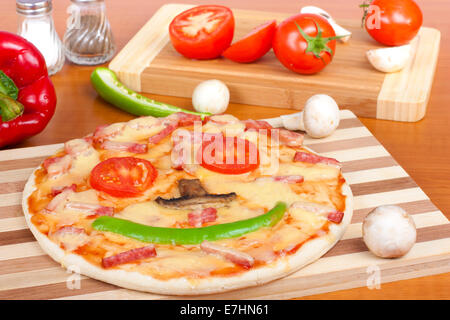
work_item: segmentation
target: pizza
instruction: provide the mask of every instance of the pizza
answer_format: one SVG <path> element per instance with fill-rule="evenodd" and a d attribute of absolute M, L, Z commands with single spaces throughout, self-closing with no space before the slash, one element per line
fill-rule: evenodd
<path fill-rule="evenodd" d="M 176 113 L 164 118 L 142 117 L 123 123 L 100 126 L 92 134 L 66 142 L 61 150 L 45 160 L 31 175 L 24 189 L 23 208 L 27 223 L 43 250 L 64 267 L 75 267 L 84 275 L 126 288 L 169 295 L 191 295 L 215 293 L 262 284 L 287 275 L 318 259 L 341 238 L 352 217 L 352 193 L 342 174 L 341 165 L 337 160 L 321 156 L 304 147 L 302 134 L 270 126 L 267 122 L 255 120 L 242 121 L 230 115 L 217 115 L 203 118 L 185 113 Z"/>

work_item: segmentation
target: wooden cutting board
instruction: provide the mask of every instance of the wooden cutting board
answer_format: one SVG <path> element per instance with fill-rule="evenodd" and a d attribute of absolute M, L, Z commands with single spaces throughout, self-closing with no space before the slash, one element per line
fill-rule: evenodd
<path fill-rule="evenodd" d="M 342 162 L 344 175 L 350 184 L 354 195 L 355 210 L 352 222 L 341 241 L 320 259 L 290 276 L 262 286 L 221 294 L 201 297 L 211 299 L 267 299 L 289 298 L 363 286 L 372 281 L 379 275 L 382 283 L 446 272 L 450 272 L 450 224 L 447 219 L 382 146 L 350 111 L 341 111 L 341 125 L 331 137 L 320 140 L 305 139 L 305 145 L 325 156 L 336 158 Z M 62 144 L 0 151 L 0 300 L 10 299 L 169 299 L 174 297 L 155 295 L 125 289 L 81 276 L 80 289 L 68 289 L 76 278 L 43 252 L 26 226 L 20 203 L 25 183 L 32 171 L 45 158 L 61 148 Z M 361 238 L 361 223 L 366 214 L 374 207 L 386 204 L 397 204 L 404 208 L 412 215 L 418 229 L 417 243 L 407 255 L 399 259 L 380 259 L 368 252 Z"/>
<path fill-rule="evenodd" d="M 333 62 L 319 74 L 306 76 L 293 73 L 282 66 L 271 51 L 258 62 L 250 64 L 240 64 L 224 59 L 219 59 L 204 61 L 189 60 L 178 54 L 171 45 L 168 33 L 168 27 L 175 15 L 193 6 L 181 4 L 169 4 L 160 8 L 114 59 L 110 64 L 110 68 L 118 74 L 120 80 L 135 91 L 190 98 L 196 85 L 202 81 L 214 78 L 224 81 L 229 86 L 232 102 L 245 104 L 296 109 L 301 110 L 309 97 L 314 94 L 325 93 L 334 97 L 342 109 L 350 109 L 357 115 L 363 117 L 413 122 L 424 118 L 436 67 L 440 43 L 440 32 L 435 29 L 423 27 L 416 38 L 412 43 L 413 53 L 407 65 L 401 72 L 390 74 L 381 73 L 372 68 L 365 55 L 367 50 L 380 47 L 361 27 L 361 21 L 338 21 L 341 25 L 352 31 L 353 35 L 348 44 L 338 44 Z M 255 27 L 269 20 L 277 19 L 278 23 L 293 14 L 239 10 L 233 10 L 236 21 L 235 42 Z"/>

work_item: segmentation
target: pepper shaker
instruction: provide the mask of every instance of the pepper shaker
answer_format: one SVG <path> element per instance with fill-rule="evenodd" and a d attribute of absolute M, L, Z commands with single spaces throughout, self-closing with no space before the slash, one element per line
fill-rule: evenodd
<path fill-rule="evenodd" d="M 18 15 L 19 21 L 17 34 L 23 37 L 32 43 L 37 47 L 44 57 L 46 62 L 49 75 L 55 74 L 57 72 L 61 69 L 65 61 L 64 52 L 61 41 L 56 32 L 52 16 L 52 0 L 16 0 L 16 10 Z"/>
<path fill-rule="evenodd" d="M 63 40 L 66 58 L 76 64 L 85 65 L 94 65 L 101 64 L 111 59 L 115 52 L 115 44 L 110 26 L 106 16 L 106 8 L 104 0 L 71 0 L 72 3 L 68 10 L 71 15 L 68 23 L 66 32 Z"/>

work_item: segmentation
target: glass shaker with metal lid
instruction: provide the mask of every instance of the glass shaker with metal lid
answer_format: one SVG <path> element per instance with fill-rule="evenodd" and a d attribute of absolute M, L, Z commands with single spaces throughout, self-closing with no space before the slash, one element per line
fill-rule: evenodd
<path fill-rule="evenodd" d="M 16 10 L 18 14 L 19 21 L 17 33 L 35 45 L 43 55 L 47 65 L 48 73 L 51 75 L 56 73 L 62 68 L 65 59 L 62 44 L 56 32 L 52 16 L 52 0 L 16 0 Z"/>
<path fill-rule="evenodd" d="M 101 64 L 111 59 L 115 52 L 115 46 L 113 37 L 109 23 L 106 16 L 106 9 L 104 0 L 71 0 L 72 3 L 68 10 L 71 15 L 69 19 L 66 32 L 63 41 L 65 48 L 66 58 L 74 63 L 84 65 L 92 65 Z"/>

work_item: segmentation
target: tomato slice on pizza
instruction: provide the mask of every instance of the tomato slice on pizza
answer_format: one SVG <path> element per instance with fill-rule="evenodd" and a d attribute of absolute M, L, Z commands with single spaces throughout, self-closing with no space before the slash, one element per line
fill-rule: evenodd
<path fill-rule="evenodd" d="M 157 176 L 157 171 L 148 160 L 131 157 L 114 157 L 104 161 L 95 166 L 90 175 L 90 185 L 95 189 L 116 197 L 133 197 L 141 195 L 146 190 L 151 187 Z"/>
<path fill-rule="evenodd" d="M 259 165 L 259 153 L 256 145 L 249 141 L 235 137 L 231 137 L 217 136 L 219 137 L 214 137 L 208 141 L 203 141 L 202 145 L 197 154 L 197 159 L 201 166 L 212 171 L 224 174 L 243 174 L 255 170 Z"/>

